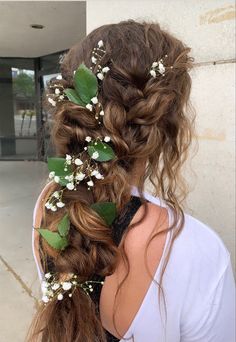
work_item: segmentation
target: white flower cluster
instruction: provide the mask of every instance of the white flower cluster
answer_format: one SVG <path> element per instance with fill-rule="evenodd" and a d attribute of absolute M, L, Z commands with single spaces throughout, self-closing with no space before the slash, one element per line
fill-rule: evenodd
<path fill-rule="evenodd" d="M 52 194 L 47 202 L 46 201 L 45 207 L 50 210 L 55 212 L 56 210 L 57 212 L 57 208 L 61 208 L 65 206 L 65 204 L 62 200 L 63 190 L 59 190 L 61 191 L 56 191 Z M 50 174 L 52 174 L 52 171 L 49 175 L 50 178 Z M 53 172 L 54 175 L 56 173 L 54 172 Z"/>
<path fill-rule="evenodd" d="M 158 61 L 153 62 L 151 68 L 150 73 L 152 77 L 156 78 L 157 76 L 157 74 L 159 74 L 163 76 L 165 76 L 166 67 L 164 65 L 163 58 L 162 58 Z M 169 56 L 167 55 L 163 56 L 165 57 L 165 58 Z"/>
<path fill-rule="evenodd" d="M 61 300 L 63 299 L 65 294 L 69 291 L 68 296 L 72 297 L 73 292 L 77 286 L 81 287 L 86 293 L 89 296 L 89 292 L 93 292 L 93 288 L 92 284 L 94 283 L 98 283 L 102 285 L 104 284 L 104 281 L 86 281 L 80 284 L 77 280 L 77 275 L 73 273 L 69 273 L 69 280 L 64 281 L 60 281 L 56 280 L 56 276 L 49 272 L 45 274 L 45 278 L 41 283 L 42 296 L 42 300 L 45 304 L 52 300 L 52 299 L 57 298 L 57 300 Z"/>
<path fill-rule="evenodd" d="M 75 165 L 75 169 L 73 170 L 71 174 L 64 176 L 60 176 L 56 175 L 54 171 L 49 172 L 49 179 L 54 181 L 56 183 L 60 183 L 61 178 L 65 179 L 67 182 L 64 188 L 58 191 L 55 191 L 49 198 L 45 205 L 47 209 L 55 212 L 59 208 L 66 206 L 62 199 L 63 193 L 65 189 L 72 190 L 76 191 L 76 187 L 83 179 L 90 178 L 87 182 L 88 190 L 95 185 L 91 177 L 95 177 L 97 179 L 104 179 L 104 177 L 99 171 L 97 165 L 90 165 L 87 159 L 84 162 L 81 158 L 82 151 L 78 156 L 73 156 L 66 154 L 65 162 L 64 167 L 64 171 L 68 171 L 68 166 Z M 95 161 L 99 156 L 99 152 L 95 151 L 91 154 L 91 159 Z M 112 139 L 108 136 L 104 136 L 103 141 L 108 142 Z M 86 136 L 85 141 L 89 142 L 93 139 L 89 136 Z M 85 145 L 84 149 L 86 152 L 87 148 Z M 94 145 L 97 145 L 97 142 L 95 141 Z M 101 141 L 103 140 L 99 138 L 97 138 Z M 104 145 L 104 150 L 106 147 Z"/>
<path fill-rule="evenodd" d="M 54 84 L 49 87 L 54 89 L 54 94 L 47 94 L 48 98 L 48 102 L 53 106 L 55 107 L 57 102 L 63 101 L 65 98 L 63 91 L 64 87 L 62 85 L 58 84 Z M 60 79 L 59 75 L 58 77 L 57 75 L 57 79 Z"/>
<path fill-rule="evenodd" d="M 104 44 L 102 40 L 100 40 L 97 45 L 99 46 L 97 47 L 95 47 L 92 52 L 92 56 L 91 58 L 92 64 L 97 65 L 98 63 L 98 70 L 96 74 L 97 78 L 101 80 L 103 80 L 105 76 L 105 75 L 110 69 L 108 66 L 102 67 L 99 63 L 102 58 L 106 52 L 106 51 L 104 48 Z M 92 67 L 89 68 L 92 69 Z"/>

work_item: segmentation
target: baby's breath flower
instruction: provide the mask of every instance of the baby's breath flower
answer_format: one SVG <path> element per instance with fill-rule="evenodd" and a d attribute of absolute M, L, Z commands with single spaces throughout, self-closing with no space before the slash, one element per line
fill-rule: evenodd
<path fill-rule="evenodd" d="M 51 273 L 49 272 L 45 274 L 45 278 L 48 279 L 51 277 Z"/>
<path fill-rule="evenodd" d="M 165 70 L 165 67 L 164 66 L 160 61 L 159 66 L 159 72 L 162 74 L 164 74 Z"/>
<path fill-rule="evenodd" d="M 91 101 L 93 104 L 97 104 L 98 102 L 98 98 L 97 97 L 93 97 L 91 100 Z"/>
<path fill-rule="evenodd" d="M 77 166 L 84 164 L 83 163 L 83 161 L 81 159 L 77 158 L 76 158 L 74 162 Z"/>
<path fill-rule="evenodd" d="M 91 157 L 91 158 L 96 159 L 99 157 L 99 154 L 96 150 L 95 153 L 94 151 Z"/>
<path fill-rule="evenodd" d="M 101 70 L 105 73 L 106 73 L 111 69 L 107 66 L 105 67 Z"/>
<path fill-rule="evenodd" d="M 55 182 L 58 183 L 60 182 L 60 177 L 59 176 L 55 176 L 54 179 Z"/>
<path fill-rule="evenodd" d="M 150 73 L 153 77 L 156 77 L 156 72 L 153 70 L 151 70 Z"/>
<path fill-rule="evenodd" d="M 92 141 L 91 140 L 91 137 L 90 136 L 86 136 L 85 140 L 88 142 Z"/>
<path fill-rule="evenodd" d="M 67 189 L 72 190 L 74 189 L 74 184 L 72 183 L 67 183 L 67 186 L 66 184 Z"/>
<path fill-rule="evenodd" d="M 49 178 L 51 179 L 54 178 L 55 174 L 54 170 L 53 172 L 52 170 L 49 174 Z"/>
<path fill-rule="evenodd" d="M 94 176 L 98 179 L 104 179 L 103 175 L 102 175 L 99 173 Z"/>
<path fill-rule="evenodd" d="M 99 114 L 103 116 L 104 115 L 104 111 L 102 109 Z"/>
<path fill-rule="evenodd" d="M 54 283 L 52 286 L 53 291 L 54 290 L 57 290 L 60 286 L 58 283 Z"/>
<path fill-rule="evenodd" d="M 60 89 L 58 88 L 55 89 L 55 94 L 58 95 L 60 94 Z"/>
<path fill-rule="evenodd" d="M 51 203 L 47 202 L 46 202 L 45 206 L 47 209 L 51 209 L 51 205 L 52 207 Z"/>
<path fill-rule="evenodd" d="M 46 303 L 49 302 L 49 299 L 46 295 L 42 297 L 42 301 Z"/>
<path fill-rule="evenodd" d="M 57 211 L 57 207 L 56 206 L 52 206 L 51 209 L 53 212 Z"/>
<path fill-rule="evenodd" d="M 97 79 L 98 77 L 101 81 L 102 80 L 104 79 L 104 75 L 103 74 L 99 72 L 98 74 L 97 72 Z"/>
<path fill-rule="evenodd" d="M 109 142 L 111 139 L 109 136 L 105 136 L 104 139 L 105 142 Z"/>
<path fill-rule="evenodd" d="M 72 285 L 70 282 L 63 282 L 62 287 L 64 290 L 68 290 L 71 289 Z"/>
<path fill-rule="evenodd" d="M 60 193 L 57 191 L 55 191 L 52 196 L 58 199 L 60 197 Z"/>
<path fill-rule="evenodd" d="M 64 203 L 60 201 L 61 202 L 58 202 L 56 203 L 57 207 L 61 208 L 65 206 L 65 203 Z"/>
<path fill-rule="evenodd" d="M 52 106 L 56 106 L 56 102 L 51 98 L 49 96 L 48 100 L 49 104 L 50 102 Z"/>
<path fill-rule="evenodd" d="M 85 178 L 85 174 L 80 172 L 81 173 L 77 173 L 75 177 L 76 180 L 83 180 Z"/>
<path fill-rule="evenodd" d="M 93 64 L 96 64 L 97 63 L 97 59 L 93 56 L 92 56 L 91 60 Z"/>
<path fill-rule="evenodd" d="M 94 170 L 91 172 L 91 176 L 95 176 L 100 172 L 98 170 Z"/>
<path fill-rule="evenodd" d="M 104 44 L 102 40 L 101 39 L 98 43 L 98 47 L 100 48 L 104 46 Z"/>
<path fill-rule="evenodd" d="M 63 298 L 63 294 L 59 293 L 61 294 L 58 294 L 57 298 L 58 300 L 62 300 Z"/>
<path fill-rule="evenodd" d="M 93 186 L 94 184 L 92 180 L 88 181 L 87 183 L 89 186 Z"/>
<path fill-rule="evenodd" d="M 92 104 L 88 104 L 87 103 L 86 108 L 91 111 L 93 110 L 93 108 Z"/>

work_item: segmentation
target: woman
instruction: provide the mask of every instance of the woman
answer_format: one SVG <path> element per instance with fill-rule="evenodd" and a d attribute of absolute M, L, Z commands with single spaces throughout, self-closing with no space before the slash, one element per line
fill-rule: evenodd
<path fill-rule="evenodd" d="M 158 24 L 140 23 L 130 20 L 115 24 L 105 25 L 93 31 L 80 43 L 72 47 L 65 57 L 61 66 L 62 77 L 51 80 L 44 98 L 46 109 L 51 112 L 54 119 L 52 137 L 58 158 L 49 158 L 48 163 L 50 181 L 43 190 L 35 206 L 33 238 L 34 254 L 42 284 L 43 297 L 29 334 L 28 341 L 69 342 L 122 341 L 148 342 L 161 341 L 195 341 L 234 342 L 234 281 L 229 252 L 220 238 L 211 228 L 184 212 L 181 205 L 180 169 L 186 158 L 192 135 L 193 121 L 188 118 L 187 110 L 191 84 L 189 73 L 193 60 L 188 54 L 190 50 L 179 40 L 160 28 Z M 149 179 L 155 189 L 155 196 L 144 190 L 144 182 Z"/>

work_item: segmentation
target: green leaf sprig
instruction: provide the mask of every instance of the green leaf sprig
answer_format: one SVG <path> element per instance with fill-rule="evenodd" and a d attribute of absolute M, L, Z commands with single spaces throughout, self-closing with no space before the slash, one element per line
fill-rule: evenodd
<path fill-rule="evenodd" d="M 54 232 L 49 230 L 50 229 L 42 228 L 35 228 L 42 236 L 47 242 L 50 246 L 57 250 L 64 250 L 68 245 L 68 241 L 67 237 L 69 230 L 70 226 L 70 222 L 68 216 L 68 214 L 65 214 L 61 220 L 58 225 L 58 232 Z"/>
<path fill-rule="evenodd" d="M 97 162 L 106 162 L 116 158 L 116 156 L 111 146 L 106 143 L 110 141 L 110 137 L 106 136 L 103 141 L 99 138 L 93 140 L 88 135 L 85 140 L 89 143 L 85 148 L 84 146 L 84 151 L 77 156 L 71 156 L 67 154 L 66 158 L 58 157 L 52 157 L 48 158 L 49 178 L 54 180 L 54 181 L 62 186 L 62 189 L 53 192 L 45 205 L 47 209 L 54 211 L 64 206 L 63 197 L 63 193 L 66 189 L 71 190 L 76 190 L 76 187 L 80 182 L 89 178 L 88 185 L 92 187 L 93 183 L 91 177 L 93 176 L 98 179 L 104 179 L 103 175 L 101 175 L 97 166 Z M 69 232 L 70 222 L 67 214 L 65 214 L 59 223 L 56 232 L 53 232 L 45 228 L 37 228 L 38 231 L 48 243 L 49 245 L 58 250 L 64 250 L 68 245 L 68 241 L 67 237 Z M 107 225 L 111 225 L 116 216 L 116 207 L 115 203 L 109 202 L 99 202 L 91 205 L 92 209 L 97 212 Z M 83 163 L 82 153 L 87 153 L 89 157 Z"/>
<path fill-rule="evenodd" d="M 70 101 L 78 105 L 86 108 L 92 112 L 95 110 L 95 119 L 99 120 L 99 116 L 104 116 L 104 111 L 102 105 L 98 100 L 98 81 L 97 77 L 104 79 L 104 74 L 109 71 L 109 67 L 102 68 L 102 74 L 100 71 L 97 76 L 87 67 L 82 62 L 74 73 L 73 83 L 75 88 L 67 88 L 62 91 L 67 97 Z M 98 108 L 98 113 L 96 112 Z M 101 124 L 101 121 L 98 122 Z"/>

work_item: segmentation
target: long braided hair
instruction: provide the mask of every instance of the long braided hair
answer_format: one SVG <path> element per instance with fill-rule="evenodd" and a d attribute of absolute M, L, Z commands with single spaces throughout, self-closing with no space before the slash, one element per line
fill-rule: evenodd
<path fill-rule="evenodd" d="M 123 244 L 127 232 L 145 219 L 146 209 L 143 217 L 134 225 L 129 226 L 118 248 L 113 242 L 110 230 L 94 211 L 89 208 L 92 202 L 111 201 L 116 203 L 119 213 L 130 199 L 130 183 L 133 174 L 141 161 L 146 160 L 145 167 L 137 185 L 141 198 L 146 179 L 150 181 L 154 189 L 154 194 L 167 202 L 173 212 L 174 222 L 168 229 L 174 232 L 170 247 L 162 270 L 161 281 L 166 267 L 174 240 L 184 226 L 184 217 L 181 203 L 186 190 L 179 171 L 186 158 L 193 131 L 193 120 L 189 114 L 189 98 L 191 86 L 191 79 L 189 73 L 193 59 L 188 55 L 190 48 L 169 33 L 161 29 L 158 23 L 139 22 L 128 20 L 116 24 L 104 25 L 94 30 L 80 42 L 72 47 L 66 55 L 61 65 L 62 79 L 56 81 L 66 87 L 72 87 L 73 73 L 80 63 L 91 66 L 91 51 L 101 38 L 105 43 L 106 52 L 100 63 L 104 66 L 111 59 L 110 71 L 104 79 L 99 94 L 99 99 L 104 109 L 103 124 L 99 126 L 93 115 L 88 110 L 68 101 L 55 108 L 50 108 L 45 96 L 51 92 L 50 86 L 46 90 L 44 96 L 44 108 L 52 115 L 53 121 L 51 135 L 57 156 L 79 152 L 86 136 L 95 137 L 109 135 L 112 140 L 117 159 L 101 163 L 105 178 L 97 181 L 92 191 L 88 191 L 82 182 L 76 191 L 65 191 L 63 197 L 66 206 L 56 213 L 46 211 L 44 205 L 52 192 L 61 188 L 58 184 L 52 182 L 44 199 L 42 225 L 52 230 L 67 211 L 72 229 L 69 238 L 69 246 L 62 252 L 57 252 L 44 241 L 41 252 L 45 256 L 49 255 L 53 260 L 55 270 L 60 273 L 72 272 L 78 274 L 81 280 L 88 279 L 95 272 L 103 276 L 111 275 L 114 271 L 120 256 L 125 260 L 128 277 L 129 265 Z M 61 301 L 53 301 L 44 306 L 39 307 L 31 326 L 27 341 L 59 342 L 105 342 L 105 336 L 101 321 L 96 315 L 93 303 L 79 286 L 71 298 L 66 298 Z M 163 77 L 157 78 L 150 77 L 149 71 L 153 61 L 160 59 L 164 54 L 168 56 L 166 62 L 174 67 Z M 119 292 L 126 277 L 117 288 Z M 45 264 L 45 272 L 49 270 Z M 113 317 L 115 323 L 115 311 Z"/>

